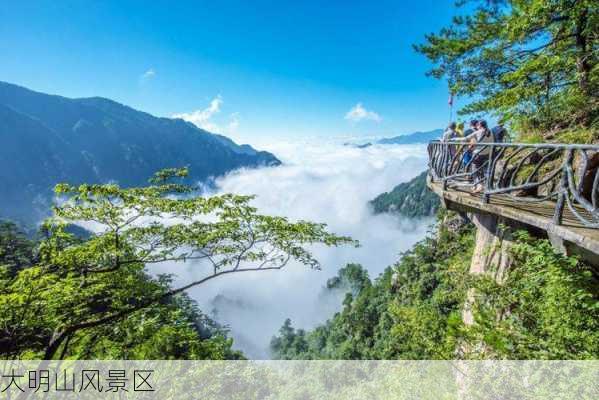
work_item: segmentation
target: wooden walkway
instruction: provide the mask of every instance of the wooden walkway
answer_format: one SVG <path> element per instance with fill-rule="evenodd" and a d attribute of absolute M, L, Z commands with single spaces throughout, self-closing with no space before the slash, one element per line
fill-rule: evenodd
<path fill-rule="evenodd" d="M 564 207 L 562 225 L 556 225 L 552 222 L 556 202 L 548 201 L 528 203 L 515 200 L 504 194 L 491 195 L 489 203 L 483 203 L 482 195 L 473 193 L 464 188 L 450 187 L 444 191 L 440 183 L 428 181 L 428 187 L 439 196 L 444 199 L 448 207 L 457 211 L 474 212 L 483 212 L 497 215 L 519 223 L 531 226 L 545 231 L 592 253 L 599 255 L 599 229 L 592 229 L 584 227 L 567 206 Z M 588 214 L 581 209 L 581 214 Z"/>

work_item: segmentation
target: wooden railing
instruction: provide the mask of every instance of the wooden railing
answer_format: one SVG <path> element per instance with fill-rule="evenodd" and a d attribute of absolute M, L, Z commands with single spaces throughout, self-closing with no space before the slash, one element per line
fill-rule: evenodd
<path fill-rule="evenodd" d="M 597 229 L 599 224 L 599 145 L 560 144 L 481 143 L 472 145 L 461 142 L 447 142 L 433 141 L 428 144 L 429 162 L 429 173 L 433 182 L 441 183 L 444 191 L 450 188 L 460 188 L 481 193 L 483 202 L 487 203 L 496 195 L 503 195 L 518 203 L 544 203 L 553 207 L 553 223 L 561 225 L 565 206 L 586 227 Z"/>

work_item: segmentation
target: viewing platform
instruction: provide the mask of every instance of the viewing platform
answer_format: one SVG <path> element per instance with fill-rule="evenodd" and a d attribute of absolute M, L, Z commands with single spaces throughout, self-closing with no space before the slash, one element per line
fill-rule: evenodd
<path fill-rule="evenodd" d="M 510 225 L 525 227 L 531 230 L 544 232 L 557 249 L 565 253 L 578 254 L 595 262 L 599 259 L 599 145 L 554 144 L 490 143 L 469 145 L 464 142 L 447 142 L 433 141 L 428 144 L 429 168 L 428 187 L 441 198 L 446 208 L 460 212 L 492 215 L 504 218 Z"/>

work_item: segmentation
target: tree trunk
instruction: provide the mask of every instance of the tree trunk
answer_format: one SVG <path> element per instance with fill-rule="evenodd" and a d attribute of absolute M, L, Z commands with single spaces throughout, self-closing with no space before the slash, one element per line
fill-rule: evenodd
<path fill-rule="evenodd" d="M 588 9 L 585 8 L 578 17 L 576 21 L 575 36 L 576 46 L 578 49 L 578 54 L 576 60 L 576 64 L 578 76 L 578 84 L 581 91 L 584 95 L 590 97 L 592 96 L 589 85 L 589 78 L 591 67 L 589 61 L 588 42 L 588 38 L 585 31 L 588 21 Z"/>
<path fill-rule="evenodd" d="M 63 343 L 67 336 L 65 332 L 55 332 L 52 337 L 45 351 L 44 360 L 49 360 L 53 359 L 61 344 Z"/>

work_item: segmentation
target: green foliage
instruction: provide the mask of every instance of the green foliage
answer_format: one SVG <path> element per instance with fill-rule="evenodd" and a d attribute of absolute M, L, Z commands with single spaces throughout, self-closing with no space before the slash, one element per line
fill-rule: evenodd
<path fill-rule="evenodd" d="M 0 267 L 6 270 L 10 275 L 14 275 L 18 270 L 31 265 L 34 261 L 34 247 L 32 242 L 28 240 L 24 233 L 20 231 L 16 225 L 12 222 L 0 221 Z"/>
<path fill-rule="evenodd" d="M 198 335 L 207 325 L 201 322 L 204 316 L 183 295 L 185 290 L 225 274 L 280 269 L 293 259 L 313 268 L 321 267 L 306 246 L 319 243 L 330 246 L 358 244 L 347 237 L 341 237 L 327 232 L 324 225 L 304 221 L 290 222 L 286 218 L 263 215 L 248 204 L 253 197 L 229 195 L 202 197 L 194 195 L 192 187 L 166 181 L 186 175 L 186 170 L 173 169 L 159 173 L 151 186 L 124 189 L 115 184 L 99 185 L 57 185 L 56 192 L 64 201 L 53 209 L 55 216 L 44 223 L 36 262 L 11 274 L 8 267 L 3 267 L 0 284 L 0 324 L 3 328 L 0 349 L 1 355 L 25 358 L 104 357 L 111 358 L 221 358 L 236 356 L 230 349 L 231 344 L 220 329 L 213 329 L 204 341 Z M 155 277 L 146 272 L 149 265 L 165 262 L 174 273 L 178 264 L 185 263 L 199 279 L 173 288 L 169 277 Z M 78 238 L 67 230 L 67 222 L 96 223 L 96 231 L 87 239 Z"/>
<path fill-rule="evenodd" d="M 471 227 L 465 227 L 457 231 L 449 231 L 441 224 L 437 237 L 427 239 L 416 246 L 412 252 L 405 255 L 397 265 L 398 281 L 397 293 L 390 307 L 392 322 L 389 341 L 386 352 L 393 358 L 412 359 L 449 359 L 454 358 L 460 330 L 462 325 L 460 316 L 468 286 L 468 271 L 472 254 L 474 236 Z"/>
<path fill-rule="evenodd" d="M 231 350 L 232 339 L 228 338 L 225 330 L 201 312 L 195 302 L 182 293 L 162 303 L 133 314 L 121 322 L 92 329 L 78 336 L 77 340 L 70 343 L 68 355 L 71 359 L 88 359 L 92 358 L 105 359 L 210 359 L 214 360 L 243 358 L 240 352 Z"/>
<path fill-rule="evenodd" d="M 334 277 L 328 280 L 325 287 L 330 290 L 333 289 L 348 289 L 353 294 L 357 294 L 367 287 L 371 285 L 367 270 L 366 270 L 359 264 L 352 264 L 347 265 L 339 270 L 337 276 Z"/>
<path fill-rule="evenodd" d="M 512 252 L 513 262 L 505 281 L 500 284 L 488 276 L 474 277 L 468 274 L 474 243 L 474 233 L 471 225 L 455 231 L 446 229 L 449 224 L 441 223 L 435 237 L 430 237 L 419 243 L 371 284 L 364 285 L 357 295 L 348 294 L 341 311 L 324 324 L 308 332 L 293 328 L 289 319 L 271 343 L 271 350 L 276 359 L 450 359 L 459 357 L 513 359 L 591 359 L 599 357 L 599 283 L 596 270 L 574 258 L 563 256 L 555 252 L 548 240 L 530 237 L 527 232 L 517 232 Z M 475 322 L 473 326 L 464 326 L 461 313 L 470 289 L 474 289 L 475 299 L 473 311 Z"/>
<path fill-rule="evenodd" d="M 439 197 L 430 191 L 426 185 L 427 173 L 426 171 L 408 182 L 402 183 L 398 185 L 390 192 L 382 193 L 370 202 L 376 214 L 387 212 L 394 212 L 404 216 L 412 218 L 433 216 L 439 208 L 440 204 Z"/>
<path fill-rule="evenodd" d="M 584 129 L 583 127 L 578 129 L 570 129 L 564 130 L 560 132 L 555 136 L 554 140 L 563 143 L 591 143 L 596 140 L 595 133 L 597 131 L 590 128 Z"/>
<path fill-rule="evenodd" d="M 454 17 L 451 25 L 441 30 L 439 34 L 427 35 L 425 44 L 417 45 L 416 49 L 430 59 L 436 65 L 429 73 L 436 78 L 447 77 L 451 92 L 473 100 L 460 112 L 468 114 L 488 111 L 506 116 L 517 132 L 543 132 L 578 126 L 593 128 L 595 141 L 597 137 L 599 79 L 598 54 L 599 8 L 594 0 L 464 0 L 461 5 L 470 5 L 471 13 Z"/>
<path fill-rule="evenodd" d="M 346 298 L 343 309 L 324 324 L 307 333 L 302 330 L 294 330 L 289 320 L 270 344 L 274 358 L 293 359 L 422 359 L 453 358 L 456 341 L 454 337 L 461 324 L 458 314 L 461 308 L 465 294 L 465 277 L 471 255 L 473 235 L 470 228 L 457 232 L 450 232 L 442 226 L 437 237 L 429 237 L 405 254 L 397 264 L 389 268 L 372 283 L 365 284 L 355 296 L 349 293 Z"/>
<path fill-rule="evenodd" d="M 84 359 L 173 359 L 227 359 L 241 357 L 238 353 L 231 350 L 231 340 L 226 338 L 226 331 L 202 314 L 192 300 L 182 293 L 165 301 L 134 313 L 124 320 L 108 325 L 88 329 L 70 340 L 70 345 L 61 357 Z M 0 268 L 0 320 L 3 328 L 0 332 L 0 354 L 4 357 L 36 358 L 42 355 L 34 349 L 44 347 L 43 337 L 51 334 L 52 316 L 63 303 L 69 293 L 62 293 L 67 287 L 67 280 L 48 280 L 50 274 L 42 274 L 35 264 L 34 249 L 37 243 L 28 239 L 11 223 L 2 222 L 0 226 L 0 244 L 2 262 Z M 143 274 L 127 277 L 141 287 L 153 286 L 158 290 L 168 290 L 168 281 L 165 276 L 156 281 Z M 79 288 L 70 288 L 73 292 Z"/>
<path fill-rule="evenodd" d="M 505 282 L 500 285 L 490 279 L 484 279 L 477 283 L 478 291 L 478 308 L 475 313 L 476 323 L 471 334 L 471 340 L 480 340 L 486 344 L 486 357 L 516 359 L 593 359 L 599 357 L 599 283 L 596 270 L 572 257 L 566 257 L 555 252 L 548 240 L 539 240 L 522 231 L 516 233 L 517 241 L 512 250 L 514 262 Z"/>
<path fill-rule="evenodd" d="M 189 174 L 189 170 L 186 166 L 185 168 L 169 168 L 161 170 L 155 173 L 153 177 L 149 179 L 149 183 L 158 184 L 164 183 L 174 178 L 186 178 Z"/>

